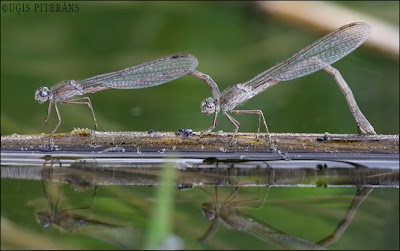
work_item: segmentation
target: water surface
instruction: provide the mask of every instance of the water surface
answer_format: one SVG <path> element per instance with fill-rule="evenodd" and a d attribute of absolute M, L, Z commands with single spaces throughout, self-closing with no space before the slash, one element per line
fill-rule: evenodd
<path fill-rule="evenodd" d="M 2 152 L 2 193 L 2 248 L 141 249 L 145 248 L 168 249 L 389 249 L 398 249 L 399 209 L 398 174 L 398 156 L 386 154 L 355 155 L 339 154 L 295 154 L 289 162 L 274 155 L 260 154 L 209 154 L 208 158 L 204 154 L 186 153 L 176 154 L 131 152 L 75 153 L 68 152 L 44 153 L 27 151 L 22 153 Z M 24 242 L 15 236 L 24 236 Z"/>

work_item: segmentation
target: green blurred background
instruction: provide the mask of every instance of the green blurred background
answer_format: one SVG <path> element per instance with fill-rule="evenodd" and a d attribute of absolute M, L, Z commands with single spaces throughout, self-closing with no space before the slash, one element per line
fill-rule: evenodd
<path fill-rule="evenodd" d="M 211 76 L 222 90 L 234 84 L 246 81 L 287 58 L 325 34 L 286 20 L 277 18 L 264 13 L 252 2 L 79 2 L 79 13 L 44 13 L 24 12 L 16 13 L 2 12 L 1 24 L 1 134 L 21 134 L 40 133 L 40 128 L 47 111 L 48 103 L 41 105 L 34 100 L 34 91 L 41 86 L 52 86 L 64 80 L 77 80 L 113 71 L 175 53 L 186 52 L 195 55 L 199 61 L 198 70 Z M 211 94 L 209 88 L 201 81 L 189 75 L 175 81 L 153 88 L 133 90 L 108 90 L 90 96 L 94 107 L 100 131 L 139 130 L 174 131 L 180 128 L 191 128 L 196 131 L 208 128 L 212 123 L 212 117 L 200 113 L 200 102 Z M 280 84 L 259 95 L 243 105 L 239 109 L 261 109 L 265 114 L 271 132 L 357 133 L 356 125 L 343 96 L 331 76 L 321 71 L 312 75 Z M 363 46 L 334 65 L 339 70 L 352 89 L 360 108 L 378 132 L 384 134 L 398 134 L 399 116 L 399 62 L 397 56 L 388 55 Z M 399 3 L 394 2 L 341 2 L 340 4 L 398 26 L 399 18 Z M 88 107 L 72 105 L 60 105 L 60 111 L 63 120 L 58 132 L 69 132 L 75 127 L 93 128 L 93 122 Z M 250 115 L 235 115 L 241 125 L 240 131 L 256 131 L 258 119 Z M 234 126 L 222 115 L 217 130 L 232 131 Z M 55 126 L 56 118 L 54 113 L 44 131 L 49 132 Z"/>
<path fill-rule="evenodd" d="M 79 13 L 66 13 L 2 12 L 1 21 L 1 135 L 38 133 L 46 113 L 48 104 L 40 105 L 34 99 L 34 91 L 41 86 L 51 86 L 64 80 L 85 78 L 113 71 L 175 53 L 186 52 L 195 55 L 199 61 L 198 70 L 210 75 L 222 90 L 232 85 L 246 81 L 289 57 L 325 34 L 299 24 L 264 13 L 252 2 L 79 2 Z M 212 124 L 212 117 L 200 113 L 200 102 L 211 94 L 209 88 L 201 81 L 189 75 L 175 81 L 153 88 L 133 90 L 108 90 L 90 96 L 93 104 L 100 130 L 142 130 L 173 131 L 179 128 L 206 129 Z M 333 79 L 323 71 L 285 83 L 281 83 L 244 104 L 240 109 L 262 109 L 265 115 L 271 132 L 304 132 L 357 133 L 356 125 L 343 96 Z M 379 134 L 398 134 L 399 116 L 399 61 L 397 55 L 388 55 L 368 47 L 363 46 L 333 65 L 339 70 L 352 89 L 361 109 Z M 301 238 L 316 241 L 332 232 L 352 200 L 356 188 L 271 188 L 267 210 L 248 211 L 265 222 Z M 40 183 L 35 181 L 21 181 L 3 179 L 1 183 L 2 224 L 8 224 L 7 219 L 29 230 L 24 243 L 20 232 L 9 226 L 2 236 L 15 236 L 10 242 L 32 247 L 35 242 L 42 249 L 45 242 L 49 248 L 116 248 L 81 236 L 43 229 L 35 220 L 33 209 L 43 209 L 47 206 Z M 329 247 L 334 249 L 363 248 L 398 249 L 398 189 L 377 188 L 363 205 L 352 225 L 338 243 Z M 146 187 L 128 187 L 110 186 L 100 188 L 96 204 L 96 217 L 110 221 L 115 215 L 115 224 L 126 223 L 144 232 L 150 216 L 149 209 L 155 200 L 154 189 Z M 203 249 L 197 241 L 211 224 L 200 213 L 201 204 L 212 197 L 196 188 L 185 192 L 177 192 L 175 200 L 175 232 L 187 240 L 184 248 Z M 397 1 L 355 2 L 345 1 L 336 3 L 399 26 L 399 5 Z M 248 234 L 221 227 L 217 236 L 209 242 L 212 249 L 230 248 L 235 249 L 266 248 L 265 243 Z M 61 105 L 60 110 L 63 121 L 58 132 L 69 132 L 75 127 L 93 127 L 90 111 L 85 106 Z M 64 200 L 72 206 L 86 206 L 90 201 L 91 193 L 76 193 L 64 185 Z M 257 131 L 257 118 L 247 115 L 235 115 L 241 125 L 240 131 Z M 222 115 L 217 130 L 232 131 L 234 126 Z M 242 198 L 253 198 L 255 188 L 246 188 L 241 191 Z M 45 128 L 49 133 L 56 123 L 55 113 Z M 229 194 L 229 188 L 225 188 L 223 197 Z M 328 198 L 323 204 L 317 198 Z"/>

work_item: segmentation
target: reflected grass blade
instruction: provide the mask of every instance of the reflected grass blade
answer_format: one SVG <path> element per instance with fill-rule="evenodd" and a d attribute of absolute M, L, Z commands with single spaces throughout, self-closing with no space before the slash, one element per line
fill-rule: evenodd
<path fill-rule="evenodd" d="M 173 206 L 174 194 L 176 190 L 175 180 L 176 176 L 176 170 L 175 163 L 166 163 L 161 173 L 160 182 L 160 186 L 157 187 L 156 194 L 156 202 L 152 213 L 150 222 L 149 229 L 145 238 L 145 242 L 144 249 L 165 249 L 164 245 L 168 237 L 171 236 L 172 228 L 172 222 L 171 222 L 173 211 Z"/>

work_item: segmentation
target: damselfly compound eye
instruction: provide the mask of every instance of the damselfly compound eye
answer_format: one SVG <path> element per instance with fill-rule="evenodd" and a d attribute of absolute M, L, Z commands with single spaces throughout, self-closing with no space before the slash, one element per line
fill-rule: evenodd
<path fill-rule="evenodd" d="M 204 114 L 211 114 L 215 112 L 216 108 L 215 103 L 213 98 L 208 98 L 204 100 L 201 105 L 201 112 Z"/>
<path fill-rule="evenodd" d="M 36 90 L 35 95 L 35 100 L 39 102 L 41 104 L 42 104 L 48 100 L 50 91 L 47 87 L 41 87 L 40 89 Z"/>

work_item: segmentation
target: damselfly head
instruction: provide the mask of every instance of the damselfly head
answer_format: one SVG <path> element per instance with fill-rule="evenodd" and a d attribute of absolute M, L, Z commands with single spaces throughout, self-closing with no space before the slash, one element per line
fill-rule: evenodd
<path fill-rule="evenodd" d="M 215 103 L 213 98 L 209 97 L 210 98 L 206 98 L 201 104 L 201 112 L 204 114 L 210 114 L 215 113 L 216 109 Z"/>
<path fill-rule="evenodd" d="M 216 211 L 213 204 L 209 202 L 206 202 L 202 204 L 202 212 L 207 218 L 207 219 L 211 220 L 215 218 L 216 216 Z"/>
<path fill-rule="evenodd" d="M 39 102 L 41 104 L 42 104 L 48 100 L 50 95 L 50 90 L 46 87 L 41 87 L 40 89 L 36 90 L 35 95 L 35 100 Z"/>
<path fill-rule="evenodd" d="M 48 227 L 50 225 L 51 221 L 51 216 L 48 212 L 44 211 L 41 211 L 36 214 L 36 218 L 39 224 L 44 227 Z"/>

